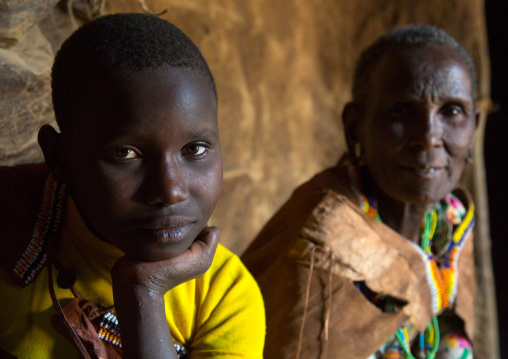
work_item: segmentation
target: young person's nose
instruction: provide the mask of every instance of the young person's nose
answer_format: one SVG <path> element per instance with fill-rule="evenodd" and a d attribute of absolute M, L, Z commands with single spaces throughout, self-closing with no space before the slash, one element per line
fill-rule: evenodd
<path fill-rule="evenodd" d="M 157 204 L 165 206 L 169 206 L 186 200 L 190 196 L 184 174 L 177 161 L 178 160 L 167 159 L 167 158 L 154 165 L 148 173 L 149 178 L 145 182 L 145 201 L 149 204 Z"/>
<path fill-rule="evenodd" d="M 443 146 L 442 135 L 442 125 L 439 119 L 439 115 L 432 109 L 427 109 L 417 114 L 413 122 L 412 120 L 413 127 L 411 132 L 412 136 L 410 143 L 411 146 L 420 150 L 429 150 L 433 148 Z"/>

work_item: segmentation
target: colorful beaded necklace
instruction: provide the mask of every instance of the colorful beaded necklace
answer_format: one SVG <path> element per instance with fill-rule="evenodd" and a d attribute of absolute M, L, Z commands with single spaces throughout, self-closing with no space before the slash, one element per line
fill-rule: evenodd
<path fill-rule="evenodd" d="M 98 333 L 99 338 L 106 342 L 110 343 L 121 348 L 122 347 L 121 342 L 120 328 L 119 326 L 117 317 L 110 311 L 108 311 L 101 316 L 100 327 Z M 185 346 L 179 343 L 175 342 L 174 347 L 179 359 L 187 359 L 189 354 Z"/>
<path fill-rule="evenodd" d="M 439 301 L 434 297 L 440 297 L 443 295 L 441 291 L 444 286 L 442 285 L 441 275 L 438 267 L 432 255 L 431 248 L 431 241 L 436 227 L 437 217 L 436 213 L 434 211 L 425 214 L 422 235 L 422 247 L 416 246 L 424 261 L 426 267 L 427 279 L 432 278 L 433 283 L 440 283 L 431 287 L 432 301 L 434 305 L 435 300 L 441 303 L 444 301 Z M 419 358 L 434 359 L 439 345 L 440 337 L 439 327 L 437 317 L 433 316 L 432 322 L 427 328 L 425 332 L 420 334 L 419 347 Z M 412 359 L 416 359 L 411 352 L 410 343 L 406 327 L 400 327 L 395 334 L 399 343 L 407 358 Z M 377 210 L 377 204 L 375 200 L 369 199 L 363 194 L 361 196 L 362 200 L 361 205 L 362 210 L 371 217 L 381 222 L 382 221 Z M 420 248 L 426 248 L 425 252 Z M 428 355 L 425 354 L 430 351 Z"/>
<path fill-rule="evenodd" d="M 420 255 L 425 265 L 426 276 L 432 296 L 432 309 L 434 314 L 433 319 L 424 333 L 419 334 L 419 358 L 435 358 L 439 346 L 440 336 L 437 314 L 443 309 L 450 307 L 456 298 L 458 276 L 457 263 L 466 235 L 474 223 L 474 207 L 472 203 L 467 213 L 458 199 L 450 193 L 444 200 L 444 206 L 439 203 L 435 204 L 433 209 L 426 213 L 423 220 L 421 236 L 421 245 L 410 242 Z M 447 235 L 452 239 L 443 246 L 444 250 L 440 259 L 442 264 L 440 269 L 432 252 L 434 235 L 439 226 L 440 232 L 444 232 L 445 220 L 452 225 L 459 225 L 452 235 Z M 377 202 L 372 198 L 368 198 L 357 189 L 361 188 L 359 179 L 361 178 L 358 167 L 356 170 L 358 187 L 354 190 L 360 200 L 360 205 L 365 214 L 382 222 L 377 209 Z M 390 351 L 385 358 L 398 358 L 399 347 L 403 350 L 407 358 L 411 359 L 415 358 L 411 352 L 410 344 L 406 328 L 402 327 L 397 330 L 395 336 L 400 345 L 394 345 L 394 351 Z M 440 222 L 438 218 L 447 218 Z"/>

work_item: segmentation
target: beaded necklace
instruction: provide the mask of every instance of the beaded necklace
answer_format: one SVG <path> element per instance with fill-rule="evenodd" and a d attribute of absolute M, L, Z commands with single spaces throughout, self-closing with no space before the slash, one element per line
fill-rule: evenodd
<path fill-rule="evenodd" d="M 98 334 L 99 338 L 106 342 L 110 343 L 121 348 L 120 330 L 117 317 L 111 312 L 107 312 L 101 316 L 100 327 Z M 184 359 L 188 358 L 188 353 L 186 347 L 179 343 L 174 342 L 174 347 L 179 359 Z"/>
<path fill-rule="evenodd" d="M 425 331 L 419 335 L 419 345 L 418 358 L 425 358 L 428 352 L 427 358 L 435 358 L 440 339 L 439 327 L 436 315 L 443 309 L 453 306 L 457 292 L 458 274 L 458 260 L 468 234 L 474 226 L 474 204 L 470 202 L 467 211 L 458 198 L 449 193 L 445 199 L 434 204 L 432 210 L 425 214 L 421 234 L 421 246 L 411 241 L 409 242 L 419 253 L 425 265 L 426 278 L 431 292 L 432 300 L 433 319 Z M 358 198 L 361 209 L 369 216 L 383 222 L 377 210 L 377 201 L 373 198 L 367 198 L 363 193 L 362 186 L 363 172 L 362 167 L 349 163 L 349 175 L 353 183 L 352 189 Z M 406 328 L 402 327 L 396 332 L 395 336 L 407 358 L 414 359 L 412 354 Z M 433 254 L 432 249 L 436 250 L 439 246 L 441 250 L 437 251 L 441 265 L 440 269 Z M 399 358 L 398 351 L 390 351 L 385 358 Z M 438 239 L 433 243 L 437 231 Z M 391 347 L 399 347 L 396 342 Z M 447 243 L 441 243 L 444 237 Z M 389 300 L 386 305 L 391 305 Z"/>
<path fill-rule="evenodd" d="M 436 229 L 437 216 L 434 210 L 425 214 L 423 228 L 421 238 L 421 247 L 415 245 L 424 260 L 426 269 L 427 279 L 431 279 L 437 285 L 431 286 L 432 302 L 444 303 L 443 299 L 439 302 L 439 298 L 446 294 L 439 269 L 433 257 L 431 249 L 431 241 Z M 425 332 L 419 335 L 419 358 L 434 359 L 439 345 L 440 337 L 439 327 L 437 318 L 434 314 L 432 322 L 427 328 Z M 409 339 L 406 327 L 400 327 L 395 334 L 396 338 L 405 354 L 407 359 L 416 359 L 411 352 Z M 362 210 L 371 217 L 381 222 L 383 222 L 377 210 L 377 202 L 373 199 L 367 199 L 366 195 L 361 194 L 360 198 L 362 199 L 361 206 Z M 426 249 L 423 252 L 422 248 Z M 426 353 L 430 351 L 428 355 Z"/>
<path fill-rule="evenodd" d="M 439 327 L 436 315 L 442 310 L 453 305 L 457 292 L 458 270 L 458 259 L 465 241 L 466 235 L 472 228 L 474 224 L 474 206 L 470 203 L 470 208 L 466 211 L 462 204 L 453 194 L 448 194 L 443 201 L 436 203 L 430 211 L 425 214 L 422 227 L 421 238 L 421 245 L 409 242 L 419 253 L 425 265 L 426 276 L 432 296 L 433 321 L 419 337 L 419 358 L 435 358 L 440 339 Z M 378 212 L 375 199 L 366 197 L 356 189 L 362 210 L 368 215 L 382 222 Z M 407 358 L 414 359 L 412 354 L 406 328 L 402 327 L 396 332 L 395 336 Z M 433 251 L 433 240 L 437 231 L 451 239 L 444 245 L 440 254 L 441 268 L 437 264 Z M 452 234 L 450 226 L 458 225 Z M 439 218 L 444 219 L 439 222 Z M 389 357 L 398 358 L 390 355 Z"/>
<path fill-rule="evenodd" d="M 84 337 L 71 326 L 56 296 L 53 281 L 53 264 L 59 271 L 57 282 L 59 287 L 65 289 L 69 289 L 75 297 L 85 303 L 79 304 L 83 313 L 88 319 L 91 325 L 96 331 L 99 339 L 116 347 L 122 349 L 120 328 L 118 320 L 114 313 L 114 306 L 107 307 L 103 307 L 100 303 L 86 300 L 74 286 L 76 278 L 76 274 L 73 269 L 66 268 L 52 255 L 50 255 L 47 267 L 48 271 L 48 284 L 50 296 L 56 311 L 62 320 L 64 326 L 70 335 L 75 345 L 81 353 L 84 358 L 91 358 L 82 342 Z M 174 347 L 179 359 L 188 359 L 189 353 L 187 349 L 183 344 L 173 341 Z M 77 312 L 73 307 L 72 312 Z M 85 335 L 88 339 L 91 335 Z M 72 302 L 68 304 L 72 306 Z"/>
<path fill-rule="evenodd" d="M 121 342 L 120 330 L 117 317 L 110 311 L 108 311 L 101 316 L 100 327 L 98 333 L 98 337 L 104 341 L 112 344 L 121 348 L 122 347 Z M 185 346 L 177 342 L 174 342 L 174 347 L 179 359 L 184 359 L 188 358 L 188 352 Z"/>

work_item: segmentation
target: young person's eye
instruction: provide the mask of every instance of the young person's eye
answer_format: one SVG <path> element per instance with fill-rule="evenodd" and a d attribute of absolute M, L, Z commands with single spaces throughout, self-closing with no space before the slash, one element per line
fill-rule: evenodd
<path fill-rule="evenodd" d="M 184 147 L 182 154 L 185 156 L 197 158 L 202 157 L 206 155 L 208 151 L 208 147 L 204 144 L 200 143 L 193 143 Z"/>
<path fill-rule="evenodd" d="M 130 148 L 126 147 L 117 147 L 112 150 L 112 156 L 116 158 L 117 159 L 133 159 L 139 157 L 139 154 L 134 150 Z"/>

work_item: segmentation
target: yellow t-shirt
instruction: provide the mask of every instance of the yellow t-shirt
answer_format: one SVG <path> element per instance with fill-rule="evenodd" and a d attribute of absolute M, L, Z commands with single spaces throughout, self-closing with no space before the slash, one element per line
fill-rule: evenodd
<path fill-rule="evenodd" d="M 169 328 L 174 340 L 184 344 L 190 349 L 191 359 L 210 358 L 262 358 L 265 332 L 265 319 L 263 303 L 259 287 L 236 255 L 219 244 L 211 267 L 203 276 L 175 287 L 165 295 L 166 313 Z M 22 359 L 77 358 L 79 354 L 70 341 L 52 326 L 50 318 L 55 312 L 48 290 L 47 273 L 46 267 L 29 287 L 21 288 L 13 283 L 4 271 L 0 268 L 0 348 Z M 119 249 L 95 237 L 84 224 L 73 203 L 69 200 L 62 230 L 58 258 L 64 266 L 75 269 L 77 276 L 75 287 L 85 299 L 96 301 L 106 307 L 114 304 L 111 285 L 110 268 L 123 254 Z M 74 297 L 70 290 L 60 288 L 55 284 L 58 271 L 54 269 L 55 293 L 62 306 Z"/>

